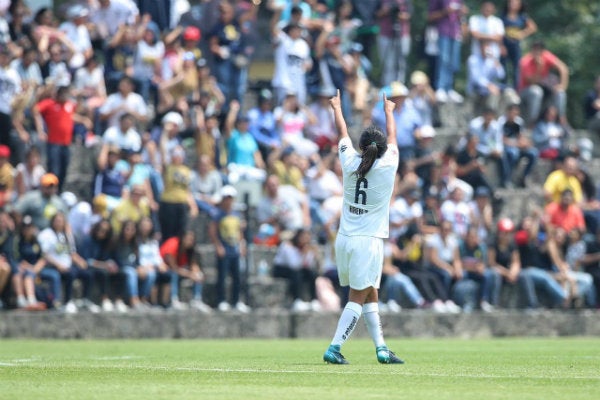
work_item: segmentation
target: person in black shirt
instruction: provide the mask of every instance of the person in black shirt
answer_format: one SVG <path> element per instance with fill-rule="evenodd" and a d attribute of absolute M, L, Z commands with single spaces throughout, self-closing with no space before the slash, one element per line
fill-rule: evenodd
<path fill-rule="evenodd" d="M 487 187 L 493 194 L 493 189 L 491 185 L 488 181 L 485 175 L 485 162 L 481 154 L 477 150 L 477 145 L 479 140 L 477 136 L 469 133 L 466 136 L 466 146 L 457 154 L 456 161 L 457 164 L 456 177 L 466 182 L 474 188 L 474 189 L 481 186 Z"/>
<path fill-rule="evenodd" d="M 526 163 L 522 173 L 517 180 L 517 186 L 521 187 L 525 187 L 525 180 L 532 170 L 539 156 L 539 152 L 532 144 L 530 139 L 523 134 L 525 122 L 519 115 L 521 110 L 517 104 L 512 104 L 507 107 L 505 115 L 500 117 L 498 121 L 502 128 L 503 134 L 504 149 L 508 159 L 508 164 L 510 168 L 507 175 L 512 176 L 513 169 L 517 167 L 521 159 L 525 159 Z"/>

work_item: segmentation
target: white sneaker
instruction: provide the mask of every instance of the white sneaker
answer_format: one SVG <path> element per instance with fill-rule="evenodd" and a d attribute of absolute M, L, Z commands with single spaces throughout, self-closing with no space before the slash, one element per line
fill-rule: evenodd
<path fill-rule="evenodd" d="M 242 313 L 249 313 L 251 310 L 249 306 L 248 306 L 244 303 L 240 301 L 241 302 L 237 302 L 235 308 L 236 310 Z"/>
<path fill-rule="evenodd" d="M 125 304 L 121 299 L 115 301 L 115 308 L 117 312 L 121 313 L 125 313 L 128 311 L 128 307 Z"/>
<path fill-rule="evenodd" d="M 436 90 L 435 95 L 437 102 L 444 103 L 446 103 L 448 100 L 448 95 L 446 91 L 442 89 L 437 89 L 437 92 Z"/>
<path fill-rule="evenodd" d="M 27 307 L 29 303 L 28 303 L 27 299 L 23 296 L 19 296 L 17 299 L 17 308 L 23 308 Z"/>
<path fill-rule="evenodd" d="M 450 101 L 454 103 L 463 103 L 464 101 L 464 97 L 454 90 L 450 90 L 447 94 Z"/>
<path fill-rule="evenodd" d="M 447 300 L 445 303 L 446 308 L 448 312 L 453 314 L 457 314 L 461 312 L 461 308 L 455 303 L 451 300 Z"/>
<path fill-rule="evenodd" d="M 102 302 L 102 310 L 105 312 L 113 312 L 114 310 L 114 306 L 112 302 L 108 299 L 104 299 Z"/>
<path fill-rule="evenodd" d="M 321 303 L 316 299 L 315 299 L 310 302 L 311 311 L 320 312 L 322 309 Z"/>
<path fill-rule="evenodd" d="M 438 299 L 432 303 L 432 308 L 434 312 L 439 313 L 446 313 L 448 310 L 444 302 Z"/>
<path fill-rule="evenodd" d="M 494 311 L 495 310 L 494 306 L 489 303 L 486 301 L 482 301 L 480 305 L 482 311 L 486 313 L 489 313 Z"/>
<path fill-rule="evenodd" d="M 390 299 L 387 303 L 387 307 L 389 312 L 393 313 L 397 313 L 401 312 L 402 308 L 397 302 L 396 300 Z"/>
<path fill-rule="evenodd" d="M 188 306 L 184 303 L 180 301 L 177 299 L 172 299 L 171 304 L 171 308 L 174 310 L 179 310 L 177 311 L 183 310 L 187 310 L 188 308 Z"/>
<path fill-rule="evenodd" d="M 69 301 L 64 307 L 64 312 L 68 314 L 73 314 L 77 313 L 78 310 L 74 302 L 73 301 Z"/>
<path fill-rule="evenodd" d="M 101 310 L 101 308 L 90 300 L 88 299 L 84 299 L 83 302 L 83 307 L 85 308 L 92 313 L 99 313 Z"/>
<path fill-rule="evenodd" d="M 293 303 L 292 308 L 293 311 L 299 312 L 303 312 L 308 311 L 311 309 L 310 304 L 300 299 L 296 299 Z"/>
<path fill-rule="evenodd" d="M 212 312 L 212 308 L 206 304 L 201 300 L 200 300 L 195 299 L 190 301 L 190 307 L 203 313 L 210 313 Z"/>
<path fill-rule="evenodd" d="M 230 304 L 224 301 L 221 301 L 218 306 L 218 310 L 222 312 L 230 311 L 231 309 L 231 308 Z"/>

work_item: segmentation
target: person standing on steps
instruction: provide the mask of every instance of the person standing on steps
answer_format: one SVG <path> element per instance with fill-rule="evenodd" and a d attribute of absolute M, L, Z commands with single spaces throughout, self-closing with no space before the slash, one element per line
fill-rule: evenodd
<path fill-rule="evenodd" d="M 395 175 L 399 161 L 399 154 L 396 138 L 396 129 L 393 111 L 396 103 L 389 101 L 383 94 L 383 104 L 386 120 L 387 141 L 386 135 L 374 126 L 367 128 L 362 132 L 359 143 L 360 154 L 353 148 L 342 113 L 339 89 L 337 95 L 330 100 L 339 137 L 338 148 L 343 174 L 344 199 L 339 231 L 335 243 L 336 261 L 341 286 L 350 286 L 349 300 L 341 314 L 336 330 L 330 345 L 322 357 L 325 362 L 333 364 L 349 364 L 340 351 L 342 345 L 351 335 L 363 313 L 367 329 L 375 344 L 378 363 L 403 364 L 404 362 L 388 349 L 384 341 L 378 306 L 378 290 L 381 278 L 384 252 L 384 241 L 389 235 L 389 207 L 393 189 Z"/>

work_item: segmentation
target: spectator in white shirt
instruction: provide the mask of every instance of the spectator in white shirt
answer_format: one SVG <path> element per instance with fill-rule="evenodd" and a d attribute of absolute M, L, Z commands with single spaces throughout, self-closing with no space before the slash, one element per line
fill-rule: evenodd
<path fill-rule="evenodd" d="M 471 54 L 479 55 L 481 51 L 481 46 L 480 41 L 484 40 L 490 42 L 490 50 L 495 58 L 499 59 L 501 54 L 501 46 L 504 35 L 504 25 L 501 19 L 495 16 L 496 9 L 494 4 L 490 1 L 486 1 L 481 4 L 480 14 L 474 15 L 469 18 L 469 29 L 471 36 Z"/>
<path fill-rule="evenodd" d="M 132 114 L 137 121 L 143 124 L 147 122 L 148 118 L 148 109 L 143 97 L 138 94 L 133 92 L 134 86 L 133 80 L 126 76 L 120 79 L 118 86 L 118 92 L 109 95 L 106 101 L 100 109 L 100 119 L 108 122 L 108 127 L 117 126 L 119 123 L 119 119 L 122 114 L 128 113 Z"/>

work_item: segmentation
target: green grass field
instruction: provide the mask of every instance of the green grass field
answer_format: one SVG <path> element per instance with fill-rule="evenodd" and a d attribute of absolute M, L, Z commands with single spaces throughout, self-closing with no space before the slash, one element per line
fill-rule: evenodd
<path fill-rule="evenodd" d="M 600 399 L 600 339 L 582 338 L 559 338 L 555 339 L 502 339 L 480 340 L 437 339 L 427 340 L 388 340 L 389 347 L 406 360 L 406 365 L 379 365 L 376 361 L 371 341 L 351 339 L 342 349 L 351 366 L 325 365 L 321 360 L 322 353 L 328 344 L 327 340 L 268 340 L 72 341 L 0 340 L 0 399 L 290 399 L 486 399 Z"/>

